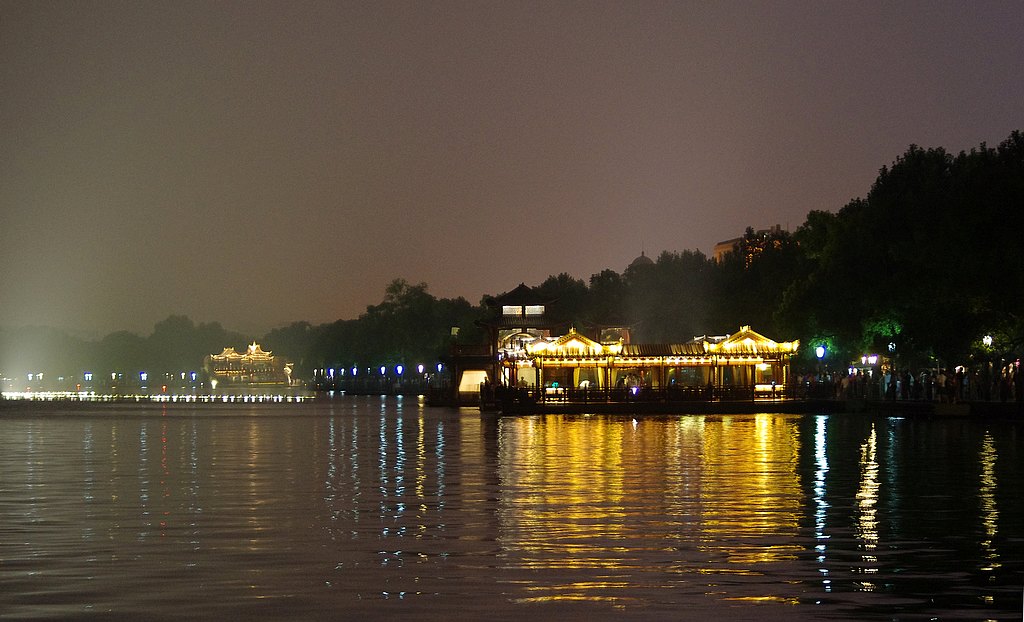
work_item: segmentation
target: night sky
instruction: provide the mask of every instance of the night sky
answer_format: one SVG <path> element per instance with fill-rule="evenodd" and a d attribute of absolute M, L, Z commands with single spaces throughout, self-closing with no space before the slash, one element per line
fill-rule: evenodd
<path fill-rule="evenodd" d="M 1024 125 L 1024 5 L 1020 2 L 765 2 L 200 2 L 0 2 L 0 326 L 47 325 L 101 334 L 123 328 L 144 334 L 171 312 L 255 334 L 298 319 L 316 323 L 352 318 L 379 301 L 392 278 L 426 282 L 435 297 L 465 296 L 470 302 L 563 272 L 585 279 L 607 267 L 620 271 L 638 254 L 697 249 L 709 254 L 716 242 L 777 223 L 793 231 L 812 209 L 835 211 L 868 191 L 879 170 L 912 144 L 956 151 L 1002 140 Z"/>

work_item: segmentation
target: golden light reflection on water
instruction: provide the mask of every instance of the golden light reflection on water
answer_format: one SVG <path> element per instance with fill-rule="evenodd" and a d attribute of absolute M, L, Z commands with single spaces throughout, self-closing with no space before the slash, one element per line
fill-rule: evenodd
<path fill-rule="evenodd" d="M 535 561 L 547 566 L 568 568 L 584 565 L 619 566 L 620 562 L 612 552 L 616 549 L 615 542 L 624 537 L 626 511 L 622 503 L 627 476 L 622 461 L 627 427 L 623 425 L 608 425 L 607 421 L 574 421 L 559 417 L 526 419 L 523 426 L 507 427 L 511 433 L 502 437 L 501 475 L 507 486 L 503 488 L 501 517 L 503 541 L 508 533 L 512 548 L 539 553 L 554 551 L 560 554 L 550 559 L 538 554 Z M 591 543 L 601 540 L 604 546 L 596 547 Z"/>
<path fill-rule="evenodd" d="M 994 438 L 987 430 L 983 436 L 979 459 L 981 470 L 979 485 L 979 494 L 981 509 L 981 515 L 985 536 L 981 544 L 986 565 L 981 569 L 991 575 L 1000 567 L 999 554 L 994 544 L 994 540 L 998 532 L 998 526 L 999 512 L 996 505 L 995 493 L 997 488 L 997 482 L 995 474 L 995 467 L 997 455 Z"/>
<path fill-rule="evenodd" d="M 802 548 L 791 545 L 766 545 L 763 540 L 772 536 L 791 535 L 797 532 L 801 508 L 802 493 L 798 475 L 799 441 L 795 420 L 769 415 L 758 415 L 752 419 L 728 418 L 721 420 L 722 425 L 704 426 L 703 467 L 701 471 L 702 533 L 714 541 L 726 543 L 716 545 L 718 552 L 727 556 L 727 561 L 745 565 L 792 560 Z"/>
<path fill-rule="evenodd" d="M 799 605 L 799 599 L 793 598 L 786 598 L 774 596 L 754 596 L 752 597 L 727 597 L 722 600 L 729 601 L 740 601 L 762 603 L 775 603 L 793 605 Z"/>
<path fill-rule="evenodd" d="M 860 448 L 860 480 L 856 498 L 856 512 L 855 535 L 860 541 L 862 567 L 858 571 L 865 574 L 876 574 L 878 570 L 878 559 L 874 552 L 878 546 L 879 536 L 878 529 L 877 508 L 880 484 L 879 479 L 879 464 L 877 458 L 877 432 L 874 424 L 872 424 L 870 434 Z M 875 591 L 878 587 L 871 581 L 858 581 L 861 591 Z"/>
<path fill-rule="evenodd" d="M 932 421 L 913 427 L 850 417 L 737 416 L 500 418 L 425 408 L 410 401 L 363 399 L 291 413 L 224 411 L 70 414 L 58 419 L 0 416 L 0 491 L 1 608 L 14 607 L 11 618 L 62 618 L 68 595 L 81 596 L 83 618 L 108 602 L 127 620 L 173 601 L 185 613 L 208 617 L 219 606 L 227 617 L 313 619 L 327 610 L 370 619 L 416 611 L 409 619 L 480 618 L 500 607 L 511 616 L 617 618 L 623 611 L 651 619 L 713 615 L 742 620 L 758 615 L 852 619 L 898 608 L 913 617 L 1008 618 L 1019 614 L 1021 468 L 1016 427 Z M 379 608 L 384 601 L 413 600 L 405 611 Z"/>
<path fill-rule="evenodd" d="M 802 494 L 798 472 L 799 438 L 796 418 L 766 415 L 727 417 L 683 416 L 674 418 L 633 420 L 627 418 L 552 416 L 502 421 L 499 467 L 502 481 L 500 520 L 501 543 L 512 566 L 556 573 L 588 569 L 603 574 L 592 581 L 530 585 L 530 600 L 630 598 L 626 590 L 637 585 L 631 581 L 615 581 L 616 576 L 634 576 L 654 561 L 681 580 L 713 585 L 718 577 L 759 576 L 768 565 L 795 560 L 803 548 L 791 542 L 799 529 Z M 785 600 L 781 595 L 755 595 L 755 599 Z"/>

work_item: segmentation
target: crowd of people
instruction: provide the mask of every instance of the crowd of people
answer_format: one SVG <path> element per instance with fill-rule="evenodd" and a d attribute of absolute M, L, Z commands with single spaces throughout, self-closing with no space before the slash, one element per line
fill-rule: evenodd
<path fill-rule="evenodd" d="M 960 366 L 951 369 L 935 368 L 919 370 L 886 368 L 865 369 L 851 368 L 844 373 L 823 372 L 806 374 L 803 379 L 803 385 L 814 389 L 824 397 L 829 395 L 838 399 L 915 400 L 933 401 L 943 403 L 955 403 L 977 401 L 1024 401 L 1024 373 L 1018 360 L 1001 367 L 989 364 L 970 369 Z"/>

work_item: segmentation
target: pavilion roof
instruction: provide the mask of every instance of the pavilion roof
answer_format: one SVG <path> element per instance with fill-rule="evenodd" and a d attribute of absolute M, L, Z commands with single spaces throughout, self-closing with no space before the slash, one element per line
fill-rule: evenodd
<path fill-rule="evenodd" d="M 724 340 L 704 340 L 708 352 L 728 354 L 761 353 L 794 353 L 798 347 L 800 341 L 784 342 L 776 342 L 753 330 L 748 326 L 741 326 L 737 332 L 727 336 Z"/>
<path fill-rule="evenodd" d="M 487 303 L 492 306 L 523 306 L 546 305 L 554 301 L 554 299 L 541 296 L 532 288 L 525 285 L 525 283 L 520 283 L 520 285 L 510 291 L 488 299 Z"/>
<path fill-rule="evenodd" d="M 758 355 L 791 354 L 797 350 L 799 342 L 777 342 L 754 331 L 748 326 L 742 326 L 739 331 L 731 335 L 721 336 L 701 336 L 684 343 L 630 343 L 621 345 L 616 353 L 623 357 L 706 357 L 712 355 Z M 538 353 L 555 353 L 572 349 L 600 352 L 603 346 L 607 352 L 611 345 L 604 346 L 570 329 L 569 333 L 547 342 L 548 345 L 532 349 Z"/>
<path fill-rule="evenodd" d="M 703 356 L 705 351 L 702 343 L 689 342 L 681 344 L 626 344 L 622 346 L 622 355 L 632 357 L 682 356 Z"/>
<path fill-rule="evenodd" d="M 263 350 L 259 343 L 254 342 L 248 346 L 247 350 L 247 354 L 251 356 L 266 356 L 268 357 L 272 355 L 272 351 L 267 351 Z"/>
<path fill-rule="evenodd" d="M 612 346 L 603 345 L 577 332 L 574 328 L 570 328 L 569 332 L 554 339 L 540 339 L 528 345 L 528 350 L 532 353 L 539 353 L 544 355 L 569 356 L 600 356 L 607 353 Z"/>

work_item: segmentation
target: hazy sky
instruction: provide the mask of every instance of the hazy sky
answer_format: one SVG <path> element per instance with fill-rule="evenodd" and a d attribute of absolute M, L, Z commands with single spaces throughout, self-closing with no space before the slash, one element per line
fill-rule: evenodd
<path fill-rule="evenodd" d="M 471 301 L 564 271 L 584 279 L 606 267 L 621 271 L 640 252 L 710 248 L 750 226 L 796 228 L 814 208 L 835 211 L 869 189 L 879 170 L 912 144 L 958 150 L 1000 141 L 1024 125 L 1024 3 L 1012 2 L 465 2 L 48 2 L 0 0 L 0 326 L 47 325 L 105 333 L 122 327 L 145 334 L 171 312 L 257 334 L 292 320 L 323 322 L 352 317 L 380 301 L 389 280 L 425 281 L 436 297 L 464 296 Z"/>

